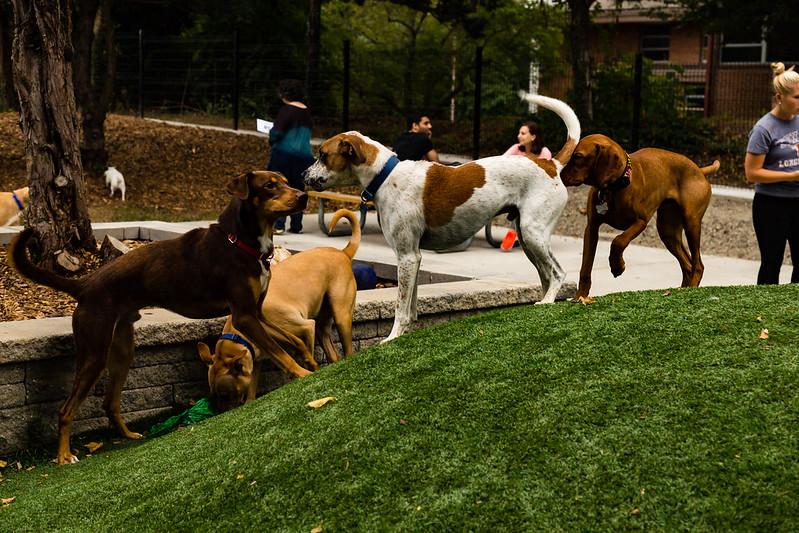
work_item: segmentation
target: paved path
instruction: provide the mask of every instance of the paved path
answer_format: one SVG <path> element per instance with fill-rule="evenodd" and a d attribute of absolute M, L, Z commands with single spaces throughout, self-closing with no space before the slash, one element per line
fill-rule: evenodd
<path fill-rule="evenodd" d="M 626 273 L 614 279 L 608 267 L 609 241 L 600 241 L 592 276 L 593 280 L 591 294 L 598 295 L 616 292 L 678 287 L 682 279 L 676 260 L 663 248 L 654 248 L 632 245 L 625 251 Z M 476 278 L 538 282 L 538 275 L 519 247 L 506 253 L 491 247 L 480 232 L 466 251 L 449 253 L 422 252 L 422 270 L 453 274 Z M 755 261 L 704 255 L 705 273 L 702 286 L 746 285 L 755 283 L 759 263 Z M 274 237 L 276 244 L 297 250 L 320 246 L 344 247 L 349 237 L 327 237 L 319 230 L 315 213 L 304 217 L 305 234 L 297 235 L 288 233 Z M 396 258 L 386 243 L 376 221 L 374 213 L 370 211 L 360 248 L 355 259 L 395 264 Z M 582 240 L 570 237 L 553 236 L 553 252 L 567 272 L 567 280 L 578 282 L 582 253 Z M 783 266 L 781 278 L 784 283 L 790 279 L 791 266 Z M 495 238 L 501 238 L 507 229 L 496 227 L 493 233 Z"/>

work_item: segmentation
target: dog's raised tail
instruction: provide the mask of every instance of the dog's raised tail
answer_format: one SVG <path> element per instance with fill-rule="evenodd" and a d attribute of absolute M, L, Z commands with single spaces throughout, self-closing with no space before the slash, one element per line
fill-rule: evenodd
<path fill-rule="evenodd" d="M 346 209 L 340 209 L 334 213 L 334 214 L 329 225 L 329 230 L 332 232 L 338 222 L 342 218 L 346 218 L 349 222 L 352 229 L 352 232 L 350 240 L 347 245 L 342 251 L 351 259 L 353 259 L 358 249 L 361 239 L 361 230 L 359 221 L 357 215 L 353 211 Z"/>
<path fill-rule="evenodd" d="M 707 176 L 714 173 L 719 170 L 720 166 L 720 161 L 718 160 L 714 160 L 714 161 L 711 165 L 705 166 L 700 168 L 700 171 L 706 176 Z"/>
<path fill-rule="evenodd" d="M 565 123 L 567 130 L 567 139 L 564 145 L 561 149 L 553 158 L 559 162 L 564 166 L 568 163 L 579 141 L 581 133 L 581 128 L 579 120 L 572 108 L 562 101 L 557 99 L 536 94 L 528 93 L 522 90 L 519 93 L 520 98 L 526 102 L 535 104 L 550 110 L 557 114 Z"/>
<path fill-rule="evenodd" d="M 33 235 L 33 230 L 29 228 L 24 230 L 13 239 L 10 245 L 10 252 L 8 255 L 8 260 L 11 265 L 19 274 L 32 281 L 69 294 L 76 298 L 81 285 L 80 280 L 63 277 L 50 271 L 39 267 L 32 263 L 28 257 L 27 250 L 27 243 Z"/>

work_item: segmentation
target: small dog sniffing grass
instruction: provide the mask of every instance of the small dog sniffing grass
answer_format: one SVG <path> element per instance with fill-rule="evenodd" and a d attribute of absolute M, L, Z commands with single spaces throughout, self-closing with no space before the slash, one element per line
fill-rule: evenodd
<path fill-rule="evenodd" d="M 796 446 L 799 435 L 799 405 L 796 400 L 799 286 L 678 289 L 606 295 L 590 306 L 561 302 L 548 306 L 521 306 L 478 315 L 405 335 L 390 344 L 374 346 L 232 411 L 164 437 L 111 452 L 100 451 L 74 468 L 58 469 L 43 463 L 31 471 L 3 469 L 0 498 L 17 498 L 0 511 L 4 530 L 117 529 L 135 523 L 138 530 L 159 529 L 166 517 L 181 516 L 182 529 L 306 530 L 322 526 L 324 531 L 468 529 L 482 531 L 634 529 L 789 530 L 799 529 Z M 338 400 L 315 411 L 306 407 L 308 401 L 334 395 Z"/>

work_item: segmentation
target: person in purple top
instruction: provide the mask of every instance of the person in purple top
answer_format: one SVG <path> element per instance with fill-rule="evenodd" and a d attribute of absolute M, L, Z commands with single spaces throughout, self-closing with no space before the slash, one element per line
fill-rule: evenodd
<path fill-rule="evenodd" d="M 799 75 L 792 66 L 788 71 L 782 63 L 773 63 L 772 67 L 775 96 L 773 108 L 756 123 L 749 135 L 744 164 L 747 181 L 755 184 L 755 192 L 752 208 L 753 224 L 761 255 L 761 263 L 757 279 L 757 284 L 777 284 L 784 255 L 785 243 L 789 245 L 793 267 L 791 283 L 799 282 Z"/>

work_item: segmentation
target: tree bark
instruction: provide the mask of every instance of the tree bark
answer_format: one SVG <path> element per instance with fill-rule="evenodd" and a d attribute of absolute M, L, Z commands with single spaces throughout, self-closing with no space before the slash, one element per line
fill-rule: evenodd
<path fill-rule="evenodd" d="M 63 265 L 81 249 L 95 250 L 96 246 L 88 213 L 80 154 L 76 106 L 72 83 L 71 0 L 12 0 L 15 17 L 15 33 L 13 47 L 14 79 L 20 102 L 20 119 L 25 145 L 30 193 L 30 203 L 26 216 L 26 225 L 33 228 L 36 239 L 32 249 L 34 261 L 46 268 L 54 269 L 57 264 Z"/>
<path fill-rule="evenodd" d="M 593 119 L 592 97 L 590 69 L 590 52 L 588 39 L 590 26 L 590 7 L 596 0 L 568 0 L 570 11 L 569 35 L 571 62 L 573 78 L 573 88 L 575 99 L 574 105 L 576 114 L 580 119 L 583 130 L 589 129 Z"/>
<path fill-rule="evenodd" d="M 104 124 L 113 91 L 113 80 L 115 73 L 116 57 L 113 45 L 113 26 L 111 19 L 112 0 L 78 0 L 75 9 L 76 16 L 72 40 L 75 51 L 74 74 L 74 83 L 77 106 L 81 113 L 81 152 L 83 165 L 87 172 L 98 174 L 106 169 L 108 162 L 108 155 L 105 147 Z"/>
<path fill-rule="evenodd" d="M 13 16 L 10 5 L 0 1 L 0 74 L 3 81 L 3 95 L 6 108 L 19 110 L 17 97 L 13 82 L 13 74 L 11 56 L 11 43 Z"/>
<path fill-rule="evenodd" d="M 321 26 L 321 4 L 322 0 L 309 0 L 308 26 L 307 30 L 308 48 L 306 79 L 307 102 L 312 111 L 319 106 L 320 102 L 319 91 L 319 77 Z"/>

